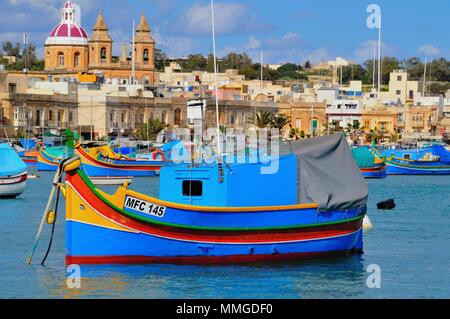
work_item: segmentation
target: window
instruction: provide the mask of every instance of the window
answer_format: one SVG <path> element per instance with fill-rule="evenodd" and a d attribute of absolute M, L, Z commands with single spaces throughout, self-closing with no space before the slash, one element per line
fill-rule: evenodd
<path fill-rule="evenodd" d="M 411 154 L 404 154 L 404 159 L 411 159 Z"/>
<path fill-rule="evenodd" d="M 69 111 L 69 122 L 72 123 L 73 119 L 73 112 L 71 111 Z"/>
<path fill-rule="evenodd" d="M 409 99 L 413 99 L 414 97 L 414 92 L 415 91 L 411 90 L 409 92 Z"/>
<path fill-rule="evenodd" d="M 36 110 L 36 115 L 35 124 L 36 126 L 40 126 L 40 117 L 41 115 L 40 110 Z"/>
<path fill-rule="evenodd" d="M 104 46 L 101 50 L 101 62 L 104 63 L 106 62 L 107 56 L 107 51 L 105 47 Z"/>
<path fill-rule="evenodd" d="M 76 52 L 74 56 L 74 67 L 79 67 L 80 63 L 80 53 L 78 52 Z"/>
<path fill-rule="evenodd" d="M 397 81 L 402 81 L 402 76 L 397 76 Z"/>
<path fill-rule="evenodd" d="M 64 53 L 60 52 L 58 54 L 57 60 L 58 58 L 58 66 L 60 67 L 64 67 L 65 63 L 64 58 Z"/>
<path fill-rule="evenodd" d="M 318 123 L 317 119 L 311 119 L 310 124 L 311 131 L 316 131 L 318 127 Z"/>
<path fill-rule="evenodd" d="M 53 121 L 53 111 L 50 110 L 49 113 L 49 121 Z"/>
<path fill-rule="evenodd" d="M 177 108 L 174 113 L 174 125 L 179 125 L 177 126 L 181 125 L 181 110 Z"/>
<path fill-rule="evenodd" d="M 182 192 L 183 196 L 194 196 L 199 197 L 203 195 L 203 191 L 202 193 L 203 188 L 202 181 L 189 180 L 185 180 L 182 184 Z"/>
<path fill-rule="evenodd" d="M 396 95 L 401 95 L 401 90 L 396 90 Z"/>
<path fill-rule="evenodd" d="M 125 114 L 123 113 L 121 113 L 121 122 L 124 123 L 125 121 Z"/>
<path fill-rule="evenodd" d="M 144 49 L 143 54 L 143 58 L 144 64 L 148 64 L 149 60 L 149 51 L 148 49 Z"/>
<path fill-rule="evenodd" d="M 297 118 L 295 122 L 295 126 L 296 128 L 300 128 L 301 126 L 301 119 Z"/>
<path fill-rule="evenodd" d="M 8 91 L 10 94 L 14 94 L 16 93 L 17 85 L 16 83 L 9 83 L 8 86 Z"/>

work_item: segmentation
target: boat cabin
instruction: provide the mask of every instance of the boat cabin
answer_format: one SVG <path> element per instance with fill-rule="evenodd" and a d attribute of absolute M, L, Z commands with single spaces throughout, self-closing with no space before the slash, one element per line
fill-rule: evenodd
<path fill-rule="evenodd" d="M 296 187 L 297 171 L 297 159 L 294 154 L 280 156 L 266 164 L 260 163 L 217 164 L 200 164 L 196 165 L 184 164 L 172 164 L 161 168 L 160 175 L 160 199 L 181 204 L 204 206 L 219 206 L 236 207 L 259 206 L 293 205 L 297 203 L 297 191 Z M 270 166 L 279 168 L 274 174 L 261 174 L 261 168 Z"/>

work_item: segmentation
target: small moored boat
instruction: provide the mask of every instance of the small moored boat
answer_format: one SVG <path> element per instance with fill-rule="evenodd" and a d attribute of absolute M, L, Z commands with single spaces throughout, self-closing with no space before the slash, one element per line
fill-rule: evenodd
<path fill-rule="evenodd" d="M 75 153 L 80 157 L 84 171 L 90 176 L 128 177 L 155 176 L 159 172 L 160 168 L 163 164 L 163 158 L 159 160 L 136 159 L 127 157 L 114 153 L 109 146 L 105 146 L 88 149 L 82 148 L 79 144 L 75 146 Z"/>
<path fill-rule="evenodd" d="M 26 185 L 27 177 L 27 166 L 20 158 L 16 152 L 9 144 L 4 143 L 0 145 L 0 197 L 14 198 L 22 194 L 25 189 Z"/>
<path fill-rule="evenodd" d="M 358 148 L 353 148 L 352 151 L 353 156 L 360 169 L 360 173 L 361 172 L 364 178 L 386 178 L 386 165 L 383 157 L 378 156 L 372 151 L 366 147 L 360 147 Z"/>
<path fill-rule="evenodd" d="M 386 158 L 387 170 L 387 174 L 392 175 L 450 175 L 450 153 L 443 145 L 433 145 L 432 148 L 424 150 L 418 150 L 402 151 L 399 153 L 393 153 L 388 157 Z"/>

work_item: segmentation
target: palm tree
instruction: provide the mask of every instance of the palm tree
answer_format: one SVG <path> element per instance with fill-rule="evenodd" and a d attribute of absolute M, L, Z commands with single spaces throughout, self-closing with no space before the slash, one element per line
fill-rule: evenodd
<path fill-rule="evenodd" d="M 137 130 L 136 134 L 139 140 L 155 140 L 158 133 L 159 133 L 163 130 L 169 126 L 163 122 L 159 119 L 151 119 L 153 120 L 149 120 L 149 122 L 145 124 L 141 124 Z"/>
<path fill-rule="evenodd" d="M 348 123 L 347 126 L 347 132 L 351 132 L 353 128 L 353 125 L 350 123 Z"/>
<path fill-rule="evenodd" d="M 273 114 L 273 113 L 265 111 L 260 111 L 253 116 L 248 120 L 248 124 L 252 124 L 258 128 L 266 128 L 272 124 Z"/>
<path fill-rule="evenodd" d="M 300 133 L 298 129 L 299 128 L 293 128 L 290 124 L 289 138 L 295 138 L 295 140 L 301 139 L 300 138 Z"/>
<path fill-rule="evenodd" d="M 287 125 L 291 122 L 290 121 L 287 116 L 283 113 L 278 113 L 273 116 L 271 124 L 270 124 L 272 128 L 276 128 L 280 130 L 281 130 Z"/>

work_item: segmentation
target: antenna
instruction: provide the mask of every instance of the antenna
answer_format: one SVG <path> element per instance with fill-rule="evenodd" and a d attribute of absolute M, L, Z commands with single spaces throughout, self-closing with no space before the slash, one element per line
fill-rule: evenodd
<path fill-rule="evenodd" d="M 132 77 L 132 83 L 134 86 L 135 82 L 135 21 L 133 18 L 132 40 Z"/>
<path fill-rule="evenodd" d="M 212 27 L 213 47 L 214 67 L 214 71 L 215 93 L 216 115 L 217 136 L 218 152 L 220 157 L 221 156 L 222 154 L 220 138 L 220 130 L 219 103 L 218 91 L 217 74 L 217 63 L 216 50 L 215 33 L 214 12 L 214 0 L 211 0 L 211 11 Z"/>

